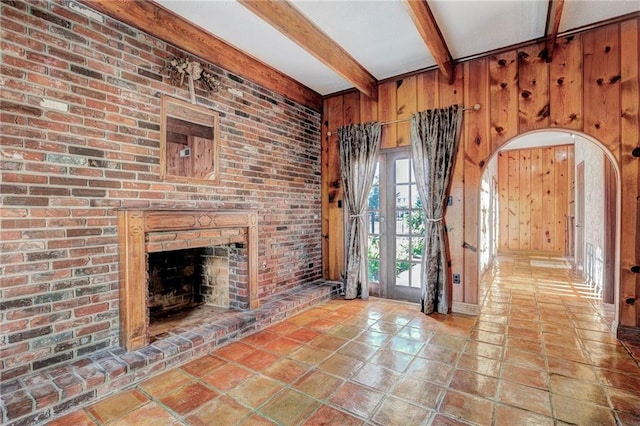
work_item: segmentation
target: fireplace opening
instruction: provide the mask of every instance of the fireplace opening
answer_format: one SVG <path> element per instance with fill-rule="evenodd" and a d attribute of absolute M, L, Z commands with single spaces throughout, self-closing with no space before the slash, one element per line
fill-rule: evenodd
<path fill-rule="evenodd" d="M 203 274 L 203 254 L 204 248 L 160 252 L 148 254 L 148 307 L 150 324 L 159 321 L 166 317 L 181 311 L 195 308 L 203 303 L 203 298 L 201 293 Z"/>
<path fill-rule="evenodd" d="M 124 209 L 118 211 L 120 339 L 120 345 L 128 351 L 137 350 L 155 341 L 154 337 L 175 330 L 178 334 L 193 325 L 200 325 L 209 321 L 220 311 L 257 309 L 260 305 L 257 292 L 258 284 L 258 223 L 257 212 L 250 210 L 134 210 Z M 187 252 L 197 263 L 175 264 L 171 261 L 151 259 L 152 271 L 149 270 L 149 258 L 154 253 L 176 253 L 203 247 L 203 251 Z M 151 321 L 149 305 L 153 307 L 153 316 L 157 318 L 157 312 L 164 310 L 163 316 L 179 318 L 168 324 L 166 318 L 161 321 Z M 178 296 L 177 290 L 187 287 L 188 276 L 202 280 L 191 289 Z M 159 286 L 156 279 L 170 277 L 168 286 Z M 225 253 L 222 257 L 226 263 L 211 260 L 221 253 Z M 180 306 L 187 308 L 174 315 L 174 309 Z M 223 301 L 217 300 L 214 294 L 223 293 Z M 218 290 L 218 285 L 221 281 L 225 284 Z M 151 305 L 148 295 L 153 293 Z M 183 326 L 183 320 L 192 322 Z M 149 284 L 151 276 L 152 291 Z"/>
<path fill-rule="evenodd" d="M 248 309 L 249 303 L 248 298 L 246 244 L 240 243 L 233 243 L 208 247 L 155 252 L 148 253 L 147 267 L 149 335 L 151 343 L 175 330 L 192 327 L 227 313 Z"/>

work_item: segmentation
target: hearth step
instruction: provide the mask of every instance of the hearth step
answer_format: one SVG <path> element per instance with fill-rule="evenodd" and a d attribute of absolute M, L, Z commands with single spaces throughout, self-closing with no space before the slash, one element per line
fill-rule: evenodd
<path fill-rule="evenodd" d="M 110 348 L 35 372 L 30 375 L 0 383 L 2 423 L 8 426 L 43 424 L 66 413 L 92 403 L 117 391 L 201 356 L 225 344 L 265 328 L 317 304 L 328 300 L 339 292 L 340 282 L 316 281 L 262 299 L 260 308 L 249 311 L 234 311 L 226 312 L 210 321 L 201 323 L 192 327 L 174 330 L 140 350 L 128 352 L 118 346 Z"/>

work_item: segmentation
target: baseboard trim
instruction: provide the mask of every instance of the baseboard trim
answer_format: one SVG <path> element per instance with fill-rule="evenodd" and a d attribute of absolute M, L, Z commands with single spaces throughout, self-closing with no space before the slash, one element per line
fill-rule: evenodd
<path fill-rule="evenodd" d="M 458 313 L 472 315 L 478 315 L 480 311 L 480 306 L 477 304 L 473 304 L 461 302 L 457 302 L 453 301 L 452 304 L 452 313 Z"/>

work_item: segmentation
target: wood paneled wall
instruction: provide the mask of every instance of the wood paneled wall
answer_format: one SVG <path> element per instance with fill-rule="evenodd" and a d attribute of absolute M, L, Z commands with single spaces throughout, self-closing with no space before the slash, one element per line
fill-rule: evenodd
<path fill-rule="evenodd" d="M 611 24 L 558 40 L 553 62 L 549 64 L 540 58 L 543 44 L 537 44 L 456 65 L 454 83 L 450 85 L 442 79 L 438 71 L 431 71 L 379 84 L 378 101 L 372 101 L 355 92 L 335 95 L 324 99 L 322 167 L 323 195 L 324 274 L 327 279 L 339 279 L 344 263 L 342 192 L 339 175 L 337 128 L 346 124 L 375 120 L 383 122 L 407 118 L 416 111 L 458 103 L 470 106 L 480 102 L 482 109 L 465 113 L 452 190 L 454 204 L 447 209 L 446 222 L 449 232 L 452 270 L 462 274 L 463 286 L 453 286 L 453 302 L 478 304 L 478 203 L 480 178 L 487 160 L 513 137 L 532 130 L 550 128 L 571 130 L 587 134 L 602 142 L 612 153 L 621 172 L 622 209 L 621 214 L 620 308 L 619 322 L 630 327 L 640 324 L 640 287 L 640 275 L 629 271 L 632 266 L 640 263 L 640 160 L 632 156 L 631 151 L 639 145 L 638 86 L 639 17 Z M 385 126 L 383 132 L 383 148 L 409 145 L 409 128 L 407 122 Z"/>
<path fill-rule="evenodd" d="M 499 248 L 509 250 L 542 251 L 564 254 L 566 247 L 567 216 L 574 215 L 570 210 L 573 190 L 574 161 L 574 149 L 572 145 L 503 151 L 498 154 L 499 230 Z"/>

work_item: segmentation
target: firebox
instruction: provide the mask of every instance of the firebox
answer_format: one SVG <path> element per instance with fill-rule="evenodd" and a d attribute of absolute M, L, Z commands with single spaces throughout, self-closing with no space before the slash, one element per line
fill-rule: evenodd
<path fill-rule="evenodd" d="M 202 283 L 205 269 L 203 264 L 205 248 L 190 249 L 152 253 L 148 253 L 148 266 L 147 270 L 148 280 L 148 300 L 149 318 L 151 323 L 158 321 L 167 316 L 188 309 L 193 309 L 203 303 L 202 290 Z"/>
<path fill-rule="evenodd" d="M 186 211 L 160 210 L 120 210 L 118 216 L 120 295 L 120 328 L 121 346 L 128 350 L 136 350 L 149 343 L 149 323 L 165 315 L 169 315 L 179 309 L 191 308 L 200 304 L 243 310 L 256 308 L 260 305 L 257 296 L 258 235 L 257 212 L 242 210 Z"/>
<path fill-rule="evenodd" d="M 169 316 L 204 305 L 227 309 L 244 310 L 249 306 L 244 299 L 246 278 L 246 252 L 244 244 L 237 243 L 226 245 L 189 249 L 148 253 L 147 271 L 148 293 L 147 303 L 150 323 L 158 322 Z"/>

